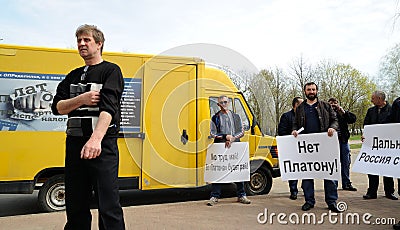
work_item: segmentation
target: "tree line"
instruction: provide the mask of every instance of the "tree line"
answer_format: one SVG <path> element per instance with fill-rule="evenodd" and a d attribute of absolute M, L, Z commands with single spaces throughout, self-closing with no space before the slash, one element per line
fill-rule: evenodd
<path fill-rule="evenodd" d="M 397 44 L 387 52 L 387 53 L 381 60 L 379 69 L 379 73 L 374 79 L 358 70 L 349 64 L 338 63 L 331 60 L 323 60 L 315 64 L 309 63 L 303 56 L 293 59 L 286 70 L 277 67 L 268 69 L 263 69 L 257 74 L 238 79 L 234 78 L 234 82 L 247 98 L 250 105 L 263 132 L 269 135 L 276 135 L 280 116 L 292 108 L 291 102 L 296 95 L 305 98 L 302 88 L 306 82 L 314 82 L 319 86 L 318 95 L 318 99 L 327 101 L 329 98 L 334 97 L 338 99 L 340 105 L 346 110 L 353 112 L 357 117 L 357 121 L 349 127 L 353 134 L 358 134 L 362 131 L 364 118 L 368 108 L 374 105 L 370 102 L 372 93 L 376 90 L 380 90 L 385 92 L 387 101 L 391 104 L 400 94 L 400 44 Z"/>

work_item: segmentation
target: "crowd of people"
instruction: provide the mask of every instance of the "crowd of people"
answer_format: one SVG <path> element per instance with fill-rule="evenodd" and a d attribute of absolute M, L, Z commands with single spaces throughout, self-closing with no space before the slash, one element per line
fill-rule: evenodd
<path fill-rule="evenodd" d="M 327 132 L 330 137 L 334 131 L 338 133 L 340 152 L 342 190 L 357 191 L 350 179 L 350 172 L 351 158 L 349 145 L 348 141 L 350 136 L 348 125 L 356 122 L 356 115 L 340 106 L 339 101 L 335 98 L 330 98 L 327 103 L 317 98 L 318 87 L 315 83 L 311 82 L 304 85 L 304 93 L 306 97 L 304 101 L 299 97 L 294 97 L 292 105 L 292 109 L 281 116 L 278 127 L 278 135 L 287 135 L 291 134 L 297 137 L 300 126 L 304 128 L 303 133 L 310 133 Z M 372 92 L 371 101 L 374 106 L 368 109 L 367 113 L 364 119 L 363 125 L 381 124 L 388 123 L 400 123 L 400 97 L 395 100 L 391 106 L 386 100 L 385 92 L 380 91 Z M 338 181 L 328 180 L 324 180 L 325 199 L 329 210 L 339 213 L 336 205 Z M 307 211 L 314 207 L 315 202 L 314 195 L 314 183 L 312 179 L 303 179 L 301 186 L 303 190 L 305 201 L 302 210 Z M 362 198 L 367 200 L 372 199 L 377 199 L 377 193 L 379 182 L 379 176 L 368 174 L 368 188 L 366 193 Z M 383 177 L 384 185 L 385 197 L 391 200 L 398 200 L 395 194 L 394 178 L 388 177 Z M 297 199 L 298 190 L 297 185 L 297 180 L 289 180 L 290 199 Z M 400 222 L 392 226 L 396 230 L 400 229 Z M 398 193 L 400 196 L 400 179 L 398 179 Z M 363 135 L 360 139 L 364 140 Z"/>
<path fill-rule="evenodd" d="M 281 116 L 278 128 L 278 135 L 292 135 L 296 137 L 299 135 L 298 129 L 303 128 L 302 133 L 318 133 L 325 132 L 330 136 L 337 132 L 340 153 L 341 173 L 341 185 L 343 190 L 350 191 L 357 191 L 350 179 L 350 172 L 351 160 L 350 147 L 348 142 L 350 135 L 348 125 L 355 123 L 357 118 L 355 114 L 348 110 L 344 109 L 336 98 L 330 98 L 327 102 L 318 99 L 318 88 L 317 84 L 313 82 L 309 82 L 303 87 L 305 98 L 304 100 L 300 97 L 293 98 L 292 105 L 292 109 Z M 240 123 L 240 117 L 237 122 L 234 118 L 236 114 L 229 110 L 227 106 L 230 100 L 225 96 L 221 96 L 218 100 L 218 104 L 221 109 L 213 117 L 211 123 L 211 135 L 214 139 L 214 143 L 225 142 L 228 148 L 233 141 L 238 141 L 243 134 L 243 128 L 235 126 Z M 375 105 L 369 109 L 364 119 L 364 125 L 379 124 L 395 122 L 400 122 L 400 99 L 395 100 L 392 107 L 386 102 L 384 93 L 380 91 L 375 91 L 372 95 L 371 102 Z M 325 201 L 330 211 L 338 213 L 341 212 L 337 207 L 336 202 L 338 198 L 338 181 L 324 179 Z M 301 186 L 305 198 L 305 202 L 301 208 L 304 212 L 314 208 L 315 203 L 314 190 L 314 179 L 302 179 Z M 375 175 L 368 175 L 369 183 L 368 190 L 362 199 L 376 199 L 379 181 L 379 176 Z M 397 200 L 395 193 L 393 178 L 388 177 L 384 177 L 384 183 L 385 197 L 392 200 Z M 216 204 L 220 195 L 220 184 L 213 184 L 212 189 L 211 197 L 207 205 L 212 206 Z M 289 180 L 290 199 L 296 200 L 298 196 L 298 180 Z M 237 182 L 238 201 L 246 204 L 250 203 L 243 189 L 243 182 Z"/>
<path fill-rule="evenodd" d="M 76 34 L 78 51 L 86 65 L 70 72 L 62 82 L 58 85 L 52 106 L 53 113 L 57 115 L 68 114 L 65 167 L 65 182 L 67 222 L 64 229 L 91 229 L 90 198 L 93 190 L 99 207 L 99 229 L 125 229 L 123 213 L 119 200 L 117 180 L 118 174 L 118 149 L 117 142 L 120 114 L 120 101 L 123 89 L 123 78 L 120 68 L 115 64 L 102 60 L 102 53 L 104 42 L 104 35 L 96 26 L 84 25 L 77 29 Z M 351 160 L 348 140 L 350 136 L 348 125 L 356 122 L 356 116 L 351 112 L 342 108 L 336 98 L 330 98 L 327 102 L 318 99 L 318 86 L 313 81 L 304 85 L 304 100 L 300 97 L 294 97 L 292 104 L 292 109 L 281 116 L 278 128 L 278 135 L 292 135 L 296 138 L 299 134 L 298 129 L 304 128 L 303 133 L 317 133 L 326 132 L 329 137 L 337 131 L 340 150 L 341 176 L 342 190 L 357 191 L 350 179 L 350 168 Z M 218 105 L 220 109 L 212 118 L 210 131 L 215 143 L 225 143 L 225 147 L 230 148 L 233 142 L 238 142 L 244 133 L 242 122 L 239 115 L 230 110 L 228 106 L 230 102 L 227 96 L 221 95 L 218 99 Z M 375 105 L 368 110 L 364 120 L 364 125 L 391 123 L 400 123 L 400 98 L 396 99 L 391 106 L 386 100 L 384 92 L 376 91 L 372 95 L 371 102 Z M 340 213 L 336 203 L 338 197 L 338 181 L 324 179 L 325 201 L 330 211 Z M 315 202 L 314 179 L 303 179 L 301 186 L 306 201 L 300 209 L 307 211 L 314 208 Z M 369 187 L 363 199 L 376 199 L 379 182 L 379 175 L 368 175 Z M 384 185 L 385 197 L 392 200 L 399 200 L 395 195 L 394 178 L 384 177 Z M 217 204 L 221 194 L 221 184 L 213 183 L 211 195 L 207 205 L 212 206 Z M 245 204 L 252 203 L 247 197 L 244 188 L 244 181 L 236 182 L 238 202 Z M 76 93 L 74 87 L 78 84 L 91 85 L 96 84 L 103 90 L 91 90 L 87 92 Z M 298 195 L 297 180 L 289 180 L 290 199 L 296 200 Z M 393 225 L 393 229 L 400 229 L 400 223 Z"/>

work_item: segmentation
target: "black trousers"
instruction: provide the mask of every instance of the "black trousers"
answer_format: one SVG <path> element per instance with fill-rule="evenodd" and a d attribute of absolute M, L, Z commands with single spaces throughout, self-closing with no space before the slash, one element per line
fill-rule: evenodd
<path fill-rule="evenodd" d="M 91 222 L 92 218 L 90 210 L 90 203 L 93 190 L 98 205 L 99 221 L 99 229 L 104 230 L 108 229 L 113 230 L 125 229 L 123 214 L 119 201 L 118 174 L 119 154 L 117 144 L 117 138 L 109 137 L 104 137 L 102 144 L 102 151 L 99 157 L 89 160 L 80 158 L 80 151 L 89 138 L 83 137 L 77 137 L 67 136 L 66 141 L 65 176 L 66 206 L 67 222 L 64 229 L 70 230 L 83 229 L 91 230 Z"/>
<path fill-rule="evenodd" d="M 398 193 L 400 196 L 400 178 L 398 178 Z"/>
<path fill-rule="evenodd" d="M 369 183 L 369 187 L 367 193 L 372 195 L 376 195 L 377 193 L 378 188 L 379 184 L 379 177 L 378 175 L 374 175 L 368 174 Z M 394 193 L 395 189 L 394 188 L 394 181 L 392 177 L 383 177 L 384 187 L 385 194 L 390 194 Z"/>

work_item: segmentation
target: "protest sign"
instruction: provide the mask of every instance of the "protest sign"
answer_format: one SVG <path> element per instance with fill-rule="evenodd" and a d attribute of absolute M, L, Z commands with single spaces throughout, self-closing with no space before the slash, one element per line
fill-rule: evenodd
<path fill-rule="evenodd" d="M 385 124 L 365 125 L 363 135 L 365 139 L 364 139 L 362 147 L 352 168 L 352 172 L 358 172 L 368 174 L 379 175 L 391 177 L 400 178 L 400 137 L 398 133 L 400 129 L 400 123 L 393 123 L 391 124 Z"/>
<path fill-rule="evenodd" d="M 330 138 L 326 133 L 301 134 L 296 137 L 292 135 L 282 136 L 277 136 L 277 143 L 279 158 L 279 162 L 282 180 L 311 179 L 322 179 L 339 180 L 340 178 L 341 167 L 340 162 L 340 153 L 337 132 Z"/>
<path fill-rule="evenodd" d="M 204 178 L 205 182 L 214 183 L 225 183 L 245 181 L 250 181 L 250 175 L 249 152 L 248 142 L 233 142 L 230 148 L 225 148 L 225 143 L 215 143 L 210 145 L 207 150 L 206 162 L 205 163 Z"/>

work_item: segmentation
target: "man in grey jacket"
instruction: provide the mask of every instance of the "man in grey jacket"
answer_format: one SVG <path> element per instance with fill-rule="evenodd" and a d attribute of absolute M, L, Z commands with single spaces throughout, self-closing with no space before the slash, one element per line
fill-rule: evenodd
<path fill-rule="evenodd" d="M 244 135 L 244 131 L 243 127 L 242 122 L 239 115 L 229 110 L 229 97 L 223 95 L 218 98 L 218 105 L 220 109 L 212 118 L 210 126 L 210 134 L 214 139 L 214 143 L 225 143 L 225 148 L 230 148 L 233 141 L 234 142 L 240 141 L 240 138 Z M 221 194 L 221 183 L 213 183 L 212 186 L 211 197 L 207 204 L 209 206 L 216 205 Z M 244 188 L 244 182 L 243 181 L 239 182 L 235 182 L 237 189 L 238 202 L 245 204 L 250 204 L 251 202 L 246 196 Z"/>

